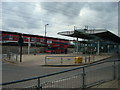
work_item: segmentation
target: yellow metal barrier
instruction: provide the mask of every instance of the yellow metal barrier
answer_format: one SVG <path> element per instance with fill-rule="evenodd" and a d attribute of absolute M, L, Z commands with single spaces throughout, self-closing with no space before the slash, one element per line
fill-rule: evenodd
<path fill-rule="evenodd" d="M 81 63 L 82 63 L 82 57 L 75 57 L 75 63 L 78 63 L 76 64 Z"/>

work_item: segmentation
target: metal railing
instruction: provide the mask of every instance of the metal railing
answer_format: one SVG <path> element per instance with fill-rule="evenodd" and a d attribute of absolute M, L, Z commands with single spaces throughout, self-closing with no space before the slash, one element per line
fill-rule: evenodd
<path fill-rule="evenodd" d="M 72 62 L 73 63 L 75 59 L 76 56 L 45 56 L 45 65 L 46 65 L 50 64 L 49 65 L 54 64 L 58 65 L 56 64 L 60 65 L 61 63 L 61 65 L 68 62 Z"/>
<path fill-rule="evenodd" d="M 19 58 L 18 60 L 19 56 L 20 55 L 10 52 L 6 54 L 2 54 L 2 60 L 15 62 L 18 62 Z"/>
<path fill-rule="evenodd" d="M 22 88 L 19 90 L 25 90 L 25 88 L 33 88 L 38 90 L 42 90 L 44 88 L 82 88 L 84 89 L 92 86 L 98 84 L 108 81 L 117 79 L 118 77 L 117 72 L 118 66 L 117 68 L 118 64 L 119 63 L 115 63 L 120 61 L 120 60 L 106 60 L 102 61 L 86 65 L 80 66 L 81 67 L 76 67 L 74 68 L 61 71 L 49 74 L 36 77 L 20 80 L 4 83 L 1 84 L 3 88 L 3 89 L 4 90 L 4 88 Z"/>
<path fill-rule="evenodd" d="M 75 65 L 75 64 L 77 65 L 75 61 L 75 58 L 78 57 L 78 56 L 45 56 L 45 65 Z M 95 61 L 95 56 L 94 55 L 89 55 L 89 56 L 79 56 L 80 57 L 82 58 L 82 63 L 81 64 L 87 64 L 87 63 L 90 63 Z M 79 63 L 80 64 L 80 63 Z"/>

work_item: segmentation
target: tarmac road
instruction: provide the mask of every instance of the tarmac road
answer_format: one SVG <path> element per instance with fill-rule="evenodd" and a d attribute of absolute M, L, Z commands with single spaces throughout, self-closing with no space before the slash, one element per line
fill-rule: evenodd
<path fill-rule="evenodd" d="M 67 69 L 74 68 L 76 67 L 44 67 L 39 65 L 35 66 L 28 67 L 22 66 L 16 65 L 18 64 L 4 63 L 3 61 L 2 68 L 2 80 L 3 78 L 2 82 L 4 82 L 2 83 L 12 81 L 26 79 L 24 78 L 29 78 L 37 76 L 44 75 L 55 72 L 61 71 Z M 107 63 L 105 64 L 94 66 L 91 67 L 86 69 L 86 71 L 87 71 L 100 68 L 102 67 L 102 68 L 113 65 L 113 63 L 111 64 L 112 63 Z M 98 79 L 100 74 L 104 76 L 101 76 L 105 78 L 109 76 L 106 75 L 109 75 L 111 79 L 111 76 L 108 74 L 110 74 L 113 72 L 107 71 L 111 73 L 109 73 L 105 75 L 104 73 L 106 72 L 104 70 L 103 72 L 95 74 L 94 72 L 95 76 L 96 74 L 96 79 L 97 77 Z M 88 82 L 88 84 L 93 81 L 95 80 L 91 78 L 93 76 L 94 78 L 93 74 L 89 73 L 88 73 L 87 77 L 90 77 L 87 82 Z M 120 59 L 120 57 L 116 56 L 108 59 L 111 60 L 116 60 Z M 71 73 L 63 74 L 66 76 L 77 72 L 81 72 L 83 70 L 78 70 L 80 71 L 69 72 Z M 61 77 L 63 76 L 59 76 L 59 75 L 55 78 Z"/>

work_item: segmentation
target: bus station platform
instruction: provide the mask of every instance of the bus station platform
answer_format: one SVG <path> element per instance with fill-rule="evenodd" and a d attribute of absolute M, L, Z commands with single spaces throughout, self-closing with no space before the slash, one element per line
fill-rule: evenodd
<path fill-rule="evenodd" d="M 113 56 L 113 54 L 105 54 L 97 55 L 93 55 L 89 56 L 91 55 L 86 55 L 78 53 L 72 53 L 68 54 L 45 54 L 29 55 L 23 55 L 22 58 L 22 62 L 19 62 L 19 56 L 17 60 L 2 60 L 8 63 L 12 63 L 22 66 L 29 66 L 27 67 L 32 66 L 79 66 L 85 64 L 89 64 L 95 62 L 99 62 L 97 61 L 103 60 L 109 58 Z M 77 57 L 81 57 L 82 61 L 81 63 L 76 63 L 75 58 Z"/>

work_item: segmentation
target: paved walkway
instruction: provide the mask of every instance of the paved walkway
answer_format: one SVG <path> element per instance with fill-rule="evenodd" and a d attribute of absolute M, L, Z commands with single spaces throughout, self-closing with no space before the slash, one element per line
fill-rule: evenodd
<path fill-rule="evenodd" d="M 92 88 L 119 88 L 120 90 L 120 80 L 115 80 L 111 81 L 101 84 L 91 87 Z"/>
<path fill-rule="evenodd" d="M 14 59 L 10 60 L 2 60 L 5 61 L 12 63 L 13 63 L 24 66 L 28 66 L 43 65 L 59 65 L 63 66 L 68 65 L 79 65 L 86 64 L 101 60 L 111 57 L 113 55 L 108 54 L 110 55 L 106 54 L 98 55 L 87 55 L 75 53 L 70 53 L 72 54 L 47 54 L 31 55 L 23 55 L 21 64 L 19 61 L 19 56 L 17 60 L 12 60 Z M 82 57 L 82 63 L 75 63 L 75 57 Z M 62 58 L 60 57 L 61 55 L 62 57 Z M 46 61 L 45 59 L 46 56 Z"/>

